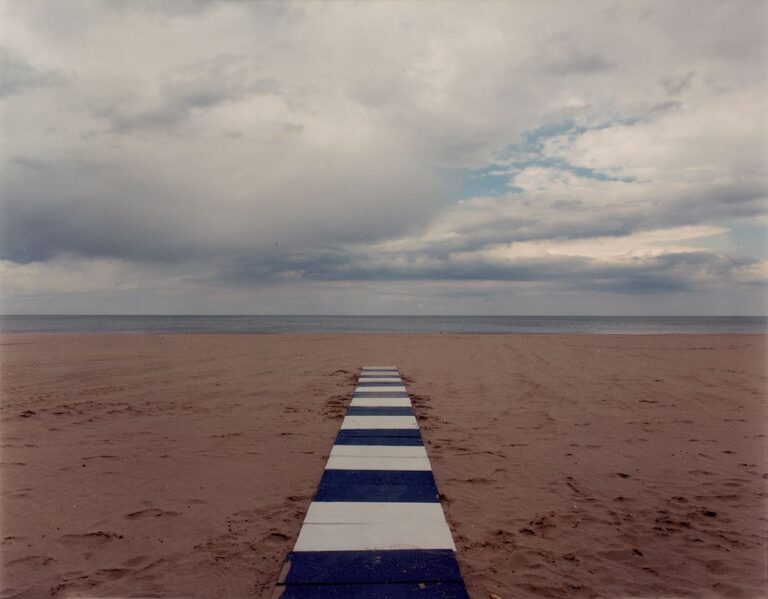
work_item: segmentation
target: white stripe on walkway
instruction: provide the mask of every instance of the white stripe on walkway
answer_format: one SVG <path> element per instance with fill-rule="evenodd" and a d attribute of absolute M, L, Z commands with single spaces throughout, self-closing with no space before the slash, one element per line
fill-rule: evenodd
<path fill-rule="evenodd" d="M 293 551 L 353 551 L 415 549 L 456 549 L 449 529 L 441 513 L 440 518 L 420 519 L 412 519 L 382 523 L 374 523 L 344 524 L 340 523 L 316 524 L 305 522 L 300 532 Z M 345 505 L 349 502 L 337 502 Z"/>
<path fill-rule="evenodd" d="M 410 458 L 427 458 L 427 454 L 424 446 L 388 446 L 366 445 L 334 445 L 331 450 L 330 457 L 387 457 Z"/>
<path fill-rule="evenodd" d="M 380 471 L 384 470 L 407 471 L 427 471 L 431 470 L 430 461 L 426 458 L 422 458 L 378 457 L 343 457 L 330 457 L 326 465 L 326 470 L 375 470 Z"/>
<path fill-rule="evenodd" d="M 355 393 L 362 392 L 372 393 L 373 392 L 406 392 L 406 388 L 402 385 L 398 386 L 359 386 L 355 388 Z"/>
<path fill-rule="evenodd" d="M 362 372 L 369 371 L 396 371 L 398 367 L 394 366 L 366 366 L 362 367 Z"/>
<path fill-rule="evenodd" d="M 358 384 L 361 383 L 402 383 L 402 379 L 398 377 L 365 377 L 361 376 L 358 380 Z"/>
<path fill-rule="evenodd" d="M 396 370 L 365 370 L 359 374 L 361 376 L 400 376 L 400 373 Z"/>
<path fill-rule="evenodd" d="M 411 407 L 411 403 L 408 397 L 399 398 L 375 397 L 367 397 L 365 398 L 353 398 L 350 404 L 350 407 Z"/>
<path fill-rule="evenodd" d="M 339 523 L 344 524 L 404 522 L 409 521 L 427 521 L 432 520 L 445 523 L 441 503 L 382 502 L 311 502 L 304 523 L 320 524 Z"/>
<path fill-rule="evenodd" d="M 342 422 L 341 427 L 342 430 L 358 429 L 418 429 L 418 424 L 414 416 L 346 416 Z"/>

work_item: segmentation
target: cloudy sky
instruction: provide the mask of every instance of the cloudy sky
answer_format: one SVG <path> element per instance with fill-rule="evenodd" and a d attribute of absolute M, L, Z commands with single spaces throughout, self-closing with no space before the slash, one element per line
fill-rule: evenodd
<path fill-rule="evenodd" d="M 767 2 L 381 2 L 288 3 L 12 0 L 0 2 L 0 275 L 3 313 L 490 314 L 765 314 L 768 265 L 766 244 L 768 17 Z"/>

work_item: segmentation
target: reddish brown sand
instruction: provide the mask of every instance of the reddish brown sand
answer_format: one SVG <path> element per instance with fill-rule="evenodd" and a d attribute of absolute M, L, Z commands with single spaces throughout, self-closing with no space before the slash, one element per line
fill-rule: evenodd
<path fill-rule="evenodd" d="M 459 561 L 472 597 L 725 597 L 766 597 L 766 503 L 765 338 L 760 336 L 256 335 L 117 335 L 47 336 L 5 335 L 2 340 L 2 597 L 267 597 L 295 539 L 349 399 L 358 367 L 370 363 L 395 363 L 407 379 L 458 548 Z"/>

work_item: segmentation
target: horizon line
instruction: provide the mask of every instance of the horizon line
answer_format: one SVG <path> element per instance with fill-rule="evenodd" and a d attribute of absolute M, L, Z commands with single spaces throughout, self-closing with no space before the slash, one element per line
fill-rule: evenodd
<path fill-rule="evenodd" d="M 233 314 L 199 313 L 137 313 L 131 314 L 109 313 L 40 313 L 18 314 L 0 314 L 0 318 L 11 317 L 213 317 L 228 318 L 257 317 L 280 318 L 313 317 L 342 318 L 500 318 L 647 318 L 768 318 L 768 314 L 660 314 L 656 315 L 644 314 L 259 314 L 255 313 Z"/>

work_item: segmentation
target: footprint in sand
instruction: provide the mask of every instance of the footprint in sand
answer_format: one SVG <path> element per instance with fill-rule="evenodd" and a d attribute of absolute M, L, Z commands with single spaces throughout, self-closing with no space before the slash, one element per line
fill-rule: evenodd
<path fill-rule="evenodd" d="M 11 545 L 26 542 L 27 538 L 22 536 L 6 536 L 0 542 L 0 546 Z"/>
<path fill-rule="evenodd" d="M 134 520 L 150 518 L 171 517 L 175 517 L 180 515 L 180 513 L 172 511 L 164 510 L 157 508 L 149 508 L 125 515 L 126 519 Z"/>
<path fill-rule="evenodd" d="M 59 537 L 59 541 L 69 544 L 80 544 L 84 541 L 94 542 L 99 545 L 101 545 L 113 540 L 123 539 L 124 538 L 122 534 L 111 532 L 100 531 L 96 531 L 82 534 L 67 534 Z"/>
<path fill-rule="evenodd" d="M 31 555 L 5 562 L 7 566 L 22 564 L 32 566 L 36 568 L 45 566 L 55 561 L 53 557 L 47 556 L 35 555 Z"/>
<path fill-rule="evenodd" d="M 119 568 L 109 568 L 105 569 L 100 569 L 95 572 L 95 576 L 102 579 L 111 580 L 118 580 L 122 578 L 127 574 L 131 573 L 131 570 Z"/>
<path fill-rule="evenodd" d="M 270 545 L 282 545 L 291 539 L 289 536 L 277 531 L 272 531 L 267 535 L 263 538 L 261 542 Z"/>

